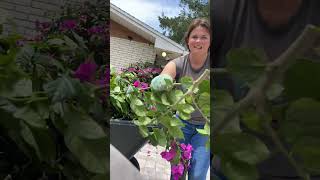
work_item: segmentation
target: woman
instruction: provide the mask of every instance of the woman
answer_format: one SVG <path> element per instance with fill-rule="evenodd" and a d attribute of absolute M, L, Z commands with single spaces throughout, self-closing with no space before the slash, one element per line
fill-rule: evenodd
<path fill-rule="evenodd" d="M 209 69 L 210 62 L 209 58 L 210 36 L 210 25 L 206 19 L 196 19 L 191 22 L 185 37 L 185 41 L 190 52 L 189 54 L 178 58 L 171 61 L 165 66 L 161 74 L 165 74 L 169 75 L 179 83 L 181 77 L 187 76 L 191 76 L 195 80 L 206 70 L 204 69 Z M 192 157 L 190 163 L 190 168 L 188 172 L 188 180 L 205 180 L 207 172 L 209 167 L 210 161 L 210 150 L 205 147 L 208 137 L 202 135 L 198 133 L 196 129 L 204 129 L 205 120 L 199 111 L 196 111 L 191 114 L 191 119 L 186 121 L 187 120 L 182 120 L 185 125 L 182 129 L 184 135 L 184 139 L 180 143 L 191 144 L 193 149 L 192 153 Z"/>

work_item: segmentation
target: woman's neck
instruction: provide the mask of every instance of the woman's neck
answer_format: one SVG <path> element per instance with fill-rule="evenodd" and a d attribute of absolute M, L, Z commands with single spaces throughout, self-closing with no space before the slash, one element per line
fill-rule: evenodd
<path fill-rule="evenodd" d="M 189 56 L 191 66 L 193 69 L 197 69 L 201 68 L 204 64 L 207 58 L 208 54 L 209 53 L 190 53 Z"/>

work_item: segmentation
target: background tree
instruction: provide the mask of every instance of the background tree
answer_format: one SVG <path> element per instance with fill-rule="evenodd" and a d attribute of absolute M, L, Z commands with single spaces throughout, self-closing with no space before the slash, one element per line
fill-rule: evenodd
<path fill-rule="evenodd" d="M 183 38 L 187 28 L 188 28 L 189 23 L 195 18 L 200 17 L 204 17 L 209 19 L 209 5 L 208 0 L 180 0 L 180 2 L 179 6 L 182 8 L 178 16 L 172 17 L 167 17 L 163 12 L 162 15 L 158 17 L 160 23 L 160 27 L 164 30 L 163 33 L 165 35 L 171 39 L 181 44 L 185 44 Z"/>

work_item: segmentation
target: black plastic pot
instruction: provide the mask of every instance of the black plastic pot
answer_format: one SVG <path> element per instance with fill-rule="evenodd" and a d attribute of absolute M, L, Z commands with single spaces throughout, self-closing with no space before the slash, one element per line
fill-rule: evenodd
<path fill-rule="evenodd" d="M 122 120 L 118 119 L 111 119 L 110 122 L 110 128 L 111 144 L 117 148 L 126 158 L 130 159 L 147 143 L 147 139 L 142 137 L 137 126 L 131 121 Z"/>

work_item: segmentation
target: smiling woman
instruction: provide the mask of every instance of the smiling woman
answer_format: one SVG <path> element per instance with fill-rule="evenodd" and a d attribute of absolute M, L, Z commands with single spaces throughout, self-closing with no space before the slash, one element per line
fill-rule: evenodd
<path fill-rule="evenodd" d="M 206 69 L 209 69 L 210 59 L 209 55 L 210 39 L 210 26 L 207 20 L 198 18 L 193 20 L 189 26 L 185 38 L 185 42 L 188 46 L 190 52 L 188 55 L 182 56 L 169 62 L 164 68 L 160 76 L 156 77 L 153 81 L 157 81 L 159 87 L 160 81 L 162 76 L 169 75 L 178 82 L 180 82 L 182 77 L 191 76 L 193 80 L 197 79 L 203 74 Z M 192 156 L 190 162 L 190 167 L 188 171 L 188 179 L 205 180 L 208 169 L 210 162 L 210 152 L 208 148 L 206 148 L 206 144 L 208 140 L 208 136 L 204 136 L 195 129 L 204 129 L 206 121 L 205 119 L 199 110 L 195 110 L 191 115 L 191 118 L 187 120 L 183 120 L 182 116 L 176 113 L 176 117 L 183 122 L 185 126 L 182 129 L 184 135 L 184 139 L 180 141 L 181 145 L 190 144 L 192 148 Z M 172 178 L 176 180 L 176 170 L 179 166 L 178 163 L 178 167 L 174 166 L 172 168 Z"/>

